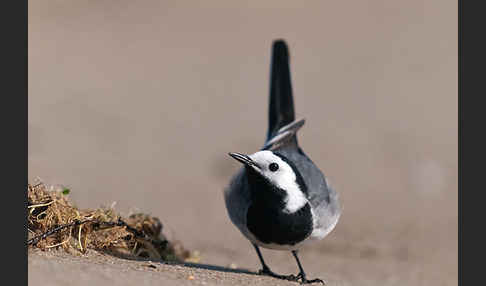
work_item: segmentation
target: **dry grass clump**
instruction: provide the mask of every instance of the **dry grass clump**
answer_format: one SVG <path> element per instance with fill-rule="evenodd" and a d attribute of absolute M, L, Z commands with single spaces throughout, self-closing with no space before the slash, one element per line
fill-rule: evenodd
<path fill-rule="evenodd" d="M 184 248 L 179 241 L 168 241 L 162 233 L 162 225 L 158 218 L 141 213 L 131 215 L 127 218 L 123 218 L 114 212 L 113 208 L 101 208 L 93 210 L 81 210 L 72 205 L 68 199 L 69 190 L 65 189 L 61 191 L 49 191 L 45 185 L 41 183 L 34 186 L 28 184 L 28 226 L 29 238 L 28 243 L 29 247 L 36 247 L 44 250 L 52 248 L 62 248 L 69 252 L 85 253 L 89 249 L 96 250 L 127 258 L 132 257 L 140 257 L 152 259 L 161 259 L 167 261 L 183 261 L 198 262 L 197 252 L 192 253 Z"/>

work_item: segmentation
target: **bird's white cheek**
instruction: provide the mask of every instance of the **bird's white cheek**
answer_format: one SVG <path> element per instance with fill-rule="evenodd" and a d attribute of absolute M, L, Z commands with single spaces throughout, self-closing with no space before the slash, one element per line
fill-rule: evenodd
<path fill-rule="evenodd" d="M 286 201 L 286 205 L 284 211 L 288 213 L 293 213 L 297 211 L 303 207 L 308 202 L 304 195 L 299 191 L 290 191 L 292 192 L 288 192 L 288 195 Z"/>

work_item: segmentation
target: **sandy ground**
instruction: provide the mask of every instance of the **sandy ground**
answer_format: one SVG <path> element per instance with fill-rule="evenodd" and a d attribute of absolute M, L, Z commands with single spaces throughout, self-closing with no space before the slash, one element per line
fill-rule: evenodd
<path fill-rule="evenodd" d="M 256 274 L 256 268 L 252 269 L 240 268 L 233 266 L 226 267 L 218 265 L 188 263 L 184 265 L 176 264 L 167 264 L 160 261 L 138 261 L 122 259 L 92 251 L 84 255 L 76 256 L 60 251 L 43 252 L 39 251 L 30 251 L 28 259 L 28 278 L 29 284 L 50 285 L 104 285 L 108 284 L 119 285 L 253 285 L 298 285 L 298 283 L 279 280 L 269 277 L 261 276 Z M 418 265 L 418 261 L 401 261 L 393 258 L 381 259 L 333 257 L 325 262 L 319 255 L 306 255 L 306 260 L 314 259 L 317 265 L 307 265 L 309 278 L 321 277 L 329 286 L 354 285 L 457 285 L 457 278 L 452 274 L 444 271 L 444 263 L 441 267 L 425 269 Z M 290 270 L 289 274 L 297 272 Z"/>
<path fill-rule="evenodd" d="M 232 271 L 221 271 L 232 265 L 255 272 L 260 266 L 255 251 L 228 220 L 221 192 L 239 166 L 226 152 L 254 152 L 262 145 L 266 129 L 268 79 L 271 43 L 274 38 L 285 38 L 289 44 L 297 116 L 308 119 L 298 138 L 304 150 L 325 173 L 340 194 L 344 209 L 342 217 L 334 231 L 320 243 L 303 250 L 301 258 L 309 277 L 321 277 L 332 285 L 457 285 L 457 3 L 453 1 L 306 1 L 305 6 L 295 1 L 265 1 L 237 4 L 220 0 L 204 4 L 175 1 L 76 1 L 29 1 L 29 178 L 33 183 L 37 177 L 50 184 L 63 184 L 71 188 L 71 199 L 81 208 L 94 208 L 116 202 L 116 209 L 125 214 L 138 210 L 160 217 L 168 238 L 181 240 L 187 248 L 200 251 L 203 266 L 183 267 L 152 262 L 157 268 L 148 268 L 145 262 L 130 261 L 92 253 L 85 257 L 74 257 L 59 253 L 29 253 L 29 282 L 38 285 L 131 285 L 144 284 L 173 285 L 199 284 L 238 285 L 286 285 L 273 279 Z M 290 253 L 264 250 L 263 255 L 276 272 L 296 274 L 297 268 Z"/>

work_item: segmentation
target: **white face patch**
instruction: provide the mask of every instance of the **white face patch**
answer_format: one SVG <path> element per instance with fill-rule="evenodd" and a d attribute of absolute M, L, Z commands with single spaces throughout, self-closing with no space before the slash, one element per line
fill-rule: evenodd
<path fill-rule="evenodd" d="M 296 176 L 290 165 L 289 165 L 278 156 L 271 151 L 266 150 L 257 152 L 249 156 L 261 169 L 253 167 L 256 171 L 264 176 L 273 184 L 287 193 L 285 200 L 286 208 L 283 210 L 288 213 L 293 213 L 300 209 L 308 202 L 303 192 L 301 191 L 299 186 L 296 181 Z M 278 170 L 272 171 L 270 165 L 273 164 L 278 164 Z"/>

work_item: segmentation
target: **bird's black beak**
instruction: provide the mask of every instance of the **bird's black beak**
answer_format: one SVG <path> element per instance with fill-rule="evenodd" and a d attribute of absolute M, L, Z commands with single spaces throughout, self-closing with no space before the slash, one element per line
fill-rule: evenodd
<path fill-rule="evenodd" d="M 253 166 L 257 168 L 259 168 L 259 166 L 247 155 L 239 153 L 234 153 L 230 152 L 229 155 L 238 161 L 248 166 Z"/>

